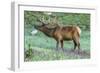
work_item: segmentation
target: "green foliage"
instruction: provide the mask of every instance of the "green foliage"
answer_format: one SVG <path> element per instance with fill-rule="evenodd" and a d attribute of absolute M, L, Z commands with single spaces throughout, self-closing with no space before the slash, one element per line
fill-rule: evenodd
<path fill-rule="evenodd" d="M 24 11 L 24 21 L 25 27 L 30 26 L 30 25 L 33 26 L 37 24 L 38 24 L 37 19 L 37 18 L 40 19 L 43 17 L 44 17 L 44 19 L 48 22 L 49 19 L 51 19 L 51 23 L 53 21 L 56 16 L 56 18 L 57 23 L 59 23 L 59 25 L 76 25 L 80 26 L 83 30 L 89 30 L 90 28 L 90 14 L 82 13 L 68 13 L 56 12 L 52 12 L 52 14 L 50 15 L 46 14 L 46 12 L 32 11 Z"/>
<path fill-rule="evenodd" d="M 33 53 L 30 43 L 28 46 L 28 49 L 25 49 L 25 58 L 31 59 L 33 55 Z"/>

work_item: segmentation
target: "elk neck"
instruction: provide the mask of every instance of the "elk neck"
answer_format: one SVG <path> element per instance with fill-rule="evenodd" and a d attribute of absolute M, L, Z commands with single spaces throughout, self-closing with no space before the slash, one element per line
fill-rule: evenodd
<path fill-rule="evenodd" d="M 49 37 L 53 37 L 54 33 L 54 31 L 57 29 L 55 28 L 46 28 L 42 30 L 43 33 Z"/>

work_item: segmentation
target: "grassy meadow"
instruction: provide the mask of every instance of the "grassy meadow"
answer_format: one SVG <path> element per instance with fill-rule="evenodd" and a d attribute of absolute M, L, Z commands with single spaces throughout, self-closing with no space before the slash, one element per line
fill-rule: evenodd
<path fill-rule="evenodd" d="M 82 31 L 80 43 L 81 43 L 81 50 L 85 52 L 83 55 L 79 55 L 72 52 L 70 51 L 73 50 L 74 45 L 72 41 L 64 41 L 64 46 L 65 52 L 61 51 L 62 50 L 58 51 L 56 49 L 56 41 L 52 38 L 50 38 L 43 34 L 42 32 L 38 31 L 38 33 L 34 35 L 31 35 L 31 33 L 27 33 L 32 31 L 32 29 L 27 29 L 25 35 L 25 41 L 24 39 L 25 45 L 25 49 L 29 50 L 27 49 L 31 48 L 32 50 L 32 54 L 30 55 L 32 55 L 30 59 L 28 59 L 28 61 L 34 61 L 49 60 L 58 60 L 73 59 L 85 59 L 90 58 L 90 32 L 88 31 Z M 30 48 L 29 46 L 30 43 Z M 86 52 L 86 56 L 85 54 Z M 25 60 L 27 61 L 27 59 Z"/>
<path fill-rule="evenodd" d="M 35 16 L 33 19 L 35 22 L 29 20 L 29 18 L 32 18 L 30 17 L 31 15 L 32 14 L 27 12 L 25 15 L 26 16 L 25 21 L 26 21 L 24 25 L 24 43 L 25 53 L 24 51 L 25 57 L 25 61 L 41 61 L 56 60 L 62 60 L 77 59 L 89 59 L 90 57 L 90 30 L 89 30 L 90 28 L 89 19 L 88 19 L 87 24 L 84 22 L 85 21 L 85 17 L 88 18 L 90 17 L 89 16 L 88 14 L 86 17 L 86 13 L 84 16 L 81 15 L 77 18 L 75 18 L 75 20 L 78 19 L 76 20 L 81 19 L 77 22 L 81 21 L 85 24 L 82 24 L 80 22 L 79 26 L 81 27 L 82 31 L 80 41 L 81 53 L 79 54 L 76 53 L 78 52 L 74 52 L 72 51 L 74 47 L 74 45 L 72 41 L 64 41 L 64 51 L 63 53 L 62 49 L 58 51 L 57 49 L 56 51 L 56 41 L 54 39 L 47 36 L 41 32 L 39 31 L 34 35 L 31 34 L 31 33 L 34 28 L 32 27 L 34 27 L 34 23 L 36 23 L 36 20 L 34 20 Z M 65 20 L 63 16 L 63 19 L 61 16 L 61 19 L 59 15 L 59 19 L 62 20 L 64 21 L 61 23 L 65 24 L 67 22 L 67 23 L 71 22 L 72 23 L 70 19 L 76 15 L 76 16 L 77 17 L 77 15 L 78 14 L 76 14 L 72 16 L 71 15 L 70 13 L 69 16 L 69 21 L 68 18 L 66 22 L 66 17 Z M 82 21 L 82 16 L 83 17 L 84 17 L 84 18 Z M 33 23 L 28 23 L 28 22 L 32 22 Z M 33 25 L 29 25 L 32 24 L 33 24 Z M 74 21 L 74 19 L 72 20 Z M 83 25 L 83 27 L 81 26 Z"/>

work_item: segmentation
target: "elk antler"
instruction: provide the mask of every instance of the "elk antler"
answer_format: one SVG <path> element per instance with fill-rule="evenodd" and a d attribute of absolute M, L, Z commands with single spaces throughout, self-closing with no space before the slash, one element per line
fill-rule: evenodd
<path fill-rule="evenodd" d="M 37 21 L 41 22 L 43 25 L 47 24 L 44 19 L 44 17 L 43 17 L 40 19 L 37 18 Z"/>
<path fill-rule="evenodd" d="M 57 16 L 54 16 L 50 22 L 51 25 L 57 27 L 55 26 L 59 26 L 59 24 L 57 20 Z"/>

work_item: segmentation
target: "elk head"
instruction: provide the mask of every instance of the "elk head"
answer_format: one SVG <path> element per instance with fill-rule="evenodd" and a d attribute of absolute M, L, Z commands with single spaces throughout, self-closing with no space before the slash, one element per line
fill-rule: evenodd
<path fill-rule="evenodd" d="M 38 30 L 43 31 L 41 30 L 45 29 L 44 25 L 45 27 L 44 23 L 43 25 L 35 25 L 34 27 Z"/>
<path fill-rule="evenodd" d="M 38 30 L 43 31 L 43 29 L 45 29 L 48 24 L 49 23 L 44 23 L 46 22 L 39 20 L 41 19 L 37 19 L 38 22 L 40 22 L 39 25 L 34 25 L 34 27 Z"/>
<path fill-rule="evenodd" d="M 44 21 L 37 19 L 38 23 L 39 22 L 41 23 L 38 25 L 33 26 L 38 30 L 42 32 L 46 35 L 50 37 L 54 36 L 53 35 L 54 29 L 55 31 L 56 26 L 52 26 L 52 23 L 49 22 L 47 23 Z"/>
<path fill-rule="evenodd" d="M 39 30 L 41 31 L 43 29 L 48 28 L 51 29 L 49 28 L 54 28 L 60 25 L 59 24 L 57 21 L 56 17 L 52 18 L 48 17 L 50 18 L 47 20 L 43 17 L 40 19 L 37 18 L 37 20 L 39 23 L 39 25 L 35 25 L 34 27 Z"/>

